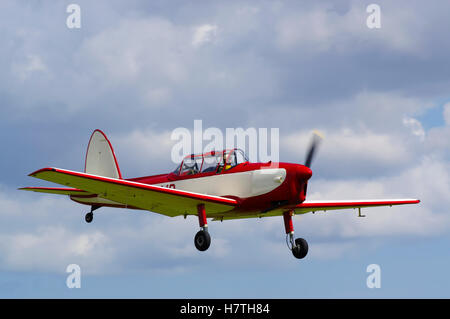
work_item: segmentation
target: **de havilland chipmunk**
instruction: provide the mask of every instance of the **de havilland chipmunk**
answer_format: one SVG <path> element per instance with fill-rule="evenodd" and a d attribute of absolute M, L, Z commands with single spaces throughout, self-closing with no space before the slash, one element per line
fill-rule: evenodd
<path fill-rule="evenodd" d="M 337 200 L 306 200 L 308 181 L 312 175 L 310 167 L 320 139 L 319 135 L 315 134 L 307 154 L 304 165 L 292 163 L 250 163 L 241 149 L 229 149 L 186 156 L 173 172 L 163 174 L 127 179 L 123 178 L 111 143 L 102 131 L 96 130 L 92 133 L 87 149 L 84 172 L 80 172 L 57 168 L 43 168 L 28 175 L 33 177 L 63 185 L 65 187 L 26 187 L 19 190 L 66 195 L 73 201 L 90 206 L 91 210 L 85 216 L 85 222 L 90 223 L 93 219 L 93 212 L 102 206 L 145 210 L 172 217 L 193 215 L 198 217 L 200 229 L 195 236 L 194 243 L 197 250 L 204 251 L 210 247 L 211 239 L 208 229 L 207 218 L 214 220 L 224 220 L 278 216 L 283 216 L 287 244 L 295 257 L 301 259 L 307 255 L 308 245 L 304 238 L 294 238 L 292 216 L 309 212 L 356 208 L 361 218 L 361 208 L 420 203 L 418 199 Z"/>

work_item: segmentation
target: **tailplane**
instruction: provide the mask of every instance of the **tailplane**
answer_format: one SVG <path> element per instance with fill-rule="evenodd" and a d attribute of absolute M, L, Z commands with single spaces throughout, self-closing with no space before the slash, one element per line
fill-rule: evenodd
<path fill-rule="evenodd" d="M 92 134 L 88 145 L 85 162 L 85 173 L 107 177 L 117 178 L 122 179 L 122 177 L 117 161 L 114 151 L 110 142 L 106 136 L 102 131 L 97 129 Z"/>

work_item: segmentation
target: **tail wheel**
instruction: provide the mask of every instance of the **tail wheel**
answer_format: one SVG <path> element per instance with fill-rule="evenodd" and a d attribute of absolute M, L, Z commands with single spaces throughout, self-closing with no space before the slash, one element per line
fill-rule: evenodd
<path fill-rule="evenodd" d="M 302 238 L 297 238 L 295 241 L 295 247 L 292 248 L 292 252 L 295 257 L 299 259 L 301 259 L 305 257 L 307 255 L 308 251 L 308 245 L 306 240 Z"/>
<path fill-rule="evenodd" d="M 87 213 L 85 216 L 85 220 L 87 223 L 91 223 L 93 220 L 93 213 L 91 212 Z"/>
<path fill-rule="evenodd" d="M 211 238 L 208 232 L 203 230 L 200 230 L 195 236 L 194 240 L 195 246 L 199 251 L 204 251 L 208 249 L 209 247 L 211 242 Z"/>

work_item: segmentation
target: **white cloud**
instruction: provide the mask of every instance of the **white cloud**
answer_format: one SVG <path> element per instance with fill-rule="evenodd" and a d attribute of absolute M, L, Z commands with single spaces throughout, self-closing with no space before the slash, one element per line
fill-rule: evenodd
<path fill-rule="evenodd" d="M 299 127 L 310 130 L 317 129 L 325 131 L 337 131 L 347 128 L 357 132 L 372 132 L 376 134 L 382 133 L 393 137 L 394 133 L 402 136 L 411 135 L 402 123 L 404 118 L 423 113 L 433 106 L 429 99 L 406 96 L 400 92 L 382 91 L 371 91 L 362 89 L 349 96 L 324 101 L 319 101 L 309 106 L 307 102 L 283 105 L 270 106 L 252 114 L 251 122 L 262 123 L 267 126 L 277 123 L 283 123 L 283 128 L 291 132 Z M 321 91 L 327 93 L 327 89 Z"/>
<path fill-rule="evenodd" d="M 350 128 L 342 128 L 337 131 L 332 131 L 322 130 L 325 134 L 325 138 L 322 142 L 317 156 L 326 160 L 338 167 L 343 163 L 351 170 L 352 165 L 363 164 L 367 166 L 373 165 L 378 166 L 388 166 L 394 164 L 405 162 L 409 159 L 409 153 L 400 139 L 396 141 L 396 137 L 389 134 L 377 133 L 366 130 L 354 130 Z M 281 145 L 284 151 L 290 152 L 294 152 L 299 159 L 305 156 L 305 149 L 310 142 L 311 132 L 307 131 L 296 132 L 281 138 Z"/>
<path fill-rule="evenodd" d="M 0 234 L 0 248 L 3 258 L 3 263 L 2 268 L 7 268 L 17 270 L 34 270 L 58 272 L 64 272 L 66 266 L 73 263 L 78 264 L 88 273 L 96 273 L 101 272 L 107 261 L 110 261 L 113 255 L 114 248 L 110 246 L 108 237 L 98 231 L 86 233 L 75 233 L 60 226 L 48 226 L 44 227 L 39 227 L 36 231 L 23 233 L 19 232 L 12 234 Z"/>
<path fill-rule="evenodd" d="M 23 61 L 19 61 L 13 62 L 11 66 L 13 75 L 17 77 L 20 81 L 24 81 L 31 77 L 33 73 L 40 72 L 44 72 L 48 70 L 47 66 L 45 64 L 40 56 L 35 54 L 27 54 Z"/>
<path fill-rule="evenodd" d="M 411 133 L 416 136 L 422 141 L 425 139 L 425 132 L 423 128 L 421 123 L 417 119 L 406 117 L 403 120 L 403 124 L 407 127 L 411 129 Z"/>
<path fill-rule="evenodd" d="M 158 105 L 167 104 L 167 103 L 171 98 L 171 90 L 168 88 L 162 87 L 164 88 L 159 88 L 149 89 L 146 95 L 145 95 L 150 105 Z"/>
<path fill-rule="evenodd" d="M 418 79 L 407 72 L 406 91 L 403 95 L 392 91 L 359 91 L 350 97 L 339 91 L 339 101 L 326 87 L 329 71 L 320 64 L 324 61 L 312 61 L 311 67 L 317 71 L 313 77 L 300 66 L 310 62 L 306 53 L 331 52 L 340 58 L 329 63 L 342 63 L 343 67 L 366 64 L 355 73 L 337 75 L 352 88 L 362 83 L 370 88 L 380 62 L 390 62 L 382 75 L 398 73 L 398 68 L 391 69 L 392 61 L 423 62 L 414 65 L 434 67 L 426 60 L 404 60 L 404 53 L 416 53 L 423 49 L 420 21 L 411 11 L 421 9 L 416 6 L 382 7 L 382 30 L 369 30 L 365 25 L 365 6 L 353 1 L 351 8 L 343 13 L 331 7 L 296 8 L 279 3 L 259 8 L 220 5 L 213 19 L 217 24 L 205 24 L 186 16 L 186 23 L 174 23 L 168 18 L 147 18 L 132 20 L 128 14 L 104 15 L 106 21 L 117 21 L 108 28 L 93 28 L 71 47 L 70 41 L 51 32 L 42 32 L 40 37 L 30 36 L 25 26 L 22 52 L 34 52 L 35 41 L 45 44 L 52 39 L 61 46 L 49 51 L 45 46 L 23 59 L 7 46 L 3 61 L 15 61 L 10 67 L 16 77 L 23 80 L 58 69 L 57 82 L 33 86 L 37 94 L 25 95 L 34 102 L 40 93 L 60 108 L 61 101 L 76 104 L 81 125 L 93 125 L 99 113 L 106 125 L 116 126 L 120 133 L 110 136 L 125 176 L 145 175 L 149 169 L 156 173 L 172 168 L 170 131 L 152 128 L 140 129 L 143 119 L 156 127 L 169 127 L 190 112 L 216 119 L 215 126 L 252 122 L 252 126 L 282 127 L 291 132 L 281 138 L 283 145 L 301 162 L 310 137 L 308 129 L 317 126 L 324 128 L 327 136 L 319 151 L 318 160 L 342 175 L 332 180 L 320 180 L 314 175 L 309 186 L 310 198 L 327 199 L 398 197 L 419 197 L 423 203 L 415 206 L 367 209 L 365 219 L 357 219 L 353 210 L 301 216 L 296 234 L 311 239 L 311 258 L 333 258 L 362 248 L 352 240 L 372 238 L 376 241 L 397 236 L 432 236 L 449 231 L 445 208 L 449 207 L 449 168 L 438 152 L 449 148 L 450 105 L 444 106 L 445 127 L 425 131 L 414 117 L 427 107 L 426 99 L 409 93 L 407 87 L 417 89 Z M 199 226 L 194 218 L 185 220 L 128 211 L 119 216 L 114 209 L 102 209 L 94 223 L 86 228 L 82 218 L 88 208 L 74 204 L 65 197 L 32 194 L 18 195 L 14 191 L 0 193 L 0 268 L 64 271 L 67 264 L 79 261 L 94 271 L 102 271 L 103 267 L 122 270 L 139 269 L 178 271 L 201 265 L 206 259 L 215 267 L 234 266 L 284 266 L 284 261 L 293 259 L 284 244 L 282 218 L 216 223 L 210 223 L 213 240 L 211 250 L 204 255 L 195 250 L 192 239 Z M 280 105 L 296 96 L 299 86 L 295 80 L 306 80 L 316 92 L 311 99 L 311 106 L 294 102 L 284 109 Z M 367 176 L 363 174 L 375 168 L 387 177 Z M 295 52 L 295 61 L 290 60 L 277 49 Z M 423 153 L 415 136 L 423 137 L 427 153 Z M 170 118 L 180 115 L 175 121 L 165 121 L 161 110 L 167 110 Z M 120 112 L 114 113 L 110 106 L 120 99 Z M 85 116 L 81 107 L 99 112 Z M 16 44 L 15 38 L 5 38 L 5 45 Z M 49 56 L 64 57 L 57 65 Z M 17 87 L 17 96 L 22 96 L 25 88 Z M 43 21 L 31 20 L 31 29 Z M 228 119 L 221 118 L 220 109 L 229 115 Z M 295 71 L 298 78 L 291 76 L 287 69 Z M 357 50 L 368 49 L 362 57 Z M 437 73 L 429 85 L 439 80 Z M 289 88 L 282 87 L 284 83 L 294 84 Z M 50 117 L 61 112 L 46 112 Z M 48 123 L 57 123 L 53 118 L 47 118 Z M 4 92 L 13 92 L 6 84 Z M 14 100 L 15 106 L 20 107 L 21 101 Z M 175 110 L 177 104 L 187 108 Z M 60 52 L 75 52 L 66 56 Z M 154 106 L 166 106 L 155 111 Z M 35 19 L 41 15 L 29 14 Z M 438 41 L 444 49 L 445 42 Z"/>
<path fill-rule="evenodd" d="M 11 221 L 17 218 L 25 220 L 38 219 L 45 219 L 49 217 L 54 207 L 61 206 L 66 210 L 69 206 L 65 202 L 65 197 L 46 196 L 38 197 L 32 202 L 28 201 L 27 199 L 31 193 L 27 193 L 23 191 L 14 190 L 10 190 L 2 185 L 0 185 L 0 218 Z M 6 225 L 9 223 L 5 223 L 2 225 Z"/>
<path fill-rule="evenodd" d="M 112 135 L 110 139 L 113 144 L 114 149 L 119 162 L 119 167 L 128 167 L 133 170 L 134 175 L 140 173 L 143 175 L 147 174 L 149 170 L 153 171 L 158 168 L 167 169 L 173 169 L 180 163 L 173 163 L 171 160 L 171 152 L 173 145 L 177 142 L 171 140 L 171 132 L 167 131 L 160 132 L 149 128 L 145 129 L 135 129 L 130 132 L 127 132 L 120 135 Z M 123 173 L 130 177 L 129 173 L 126 168 Z"/>
<path fill-rule="evenodd" d="M 68 264 L 79 264 L 85 274 L 114 273 L 125 269 L 161 271 L 184 271 L 202 261 L 191 256 L 202 256 L 193 246 L 193 237 L 198 228 L 198 224 L 195 218 L 171 218 L 148 212 L 138 212 L 130 210 L 121 210 L 106 208 L 98 210 L 92 224 L 85 224 L 83 217 L 88 208 L 74 203 L 67 197 L 45 194 L 19 193 L 20 197 L 11 196 L 19 191 L 3 189 L 0 203 L 2 207 L 15 207 L 12 211 L 0 213 L 0 269 L 20 271 L 33 271 L 64 272 Z M 206 257 L 212 260 L 223 260 L 231 251 L 228 238 L 214 235 L 213 248 Z M 182 268 L 180 266 L 180 260 L 184 260 Z"/>
<path fill-rule="evenodd" d="M 83 206 L 77 206 L 64 197 L 47 197 L 43 194 L 34 196 L 38 201 L 23 198 L 15 199 L 6 190 L 0 201 L 1 206 L 11 207 L 14 214 L 0 213 L 0 225 L 22 221 L 26 217 L 29 224 L 26 228 L 20 227 L 11 232 L 4 229 L 0 235 L 0 268 L 5 269 L 63 272 L 68 264 L 78 263 L 86 273 L 106 273 L 136 270 L 168 272 L 168 271 L 186 272 L 207 260 L 214 267 L 234 267 L 238 263 L 240 267 L 285 267 L 289 268 L 291 264 L 284 261 L 293 259 L 284 242 L 283 222 L 281 217 L 220 222 L 210 222 L 210 230 L 213 240 L 209 251 L 205 255 L 196 251 L 192 238 L 199 227 L 196 218 L 191 216 L 185 220 L 181 217 L 171 218 L 146 212 L 139 213 L 128 210 L 101 209 L 93 224 L 87 225 L 82 221 Z M 306 238 L 310 244 L 310 259 L 332 259 L 349 254 L 356 254 L 362 249 L 366 249 L 359 239 L 364 239 L 364 243 L 378 244 L 403 236 L 436 236 L 449 232 L 450 226 L 447 210 L 450 205 L 450 180 L 448 164 L 428 157 L 411 168 L 405 169 L 390 177 L 383 177 L 366 180 L 357 179 L 345 180 L 323 180 L 312 178 L 309 185 L 308 199 L 331 199 L 395 198 L 416 197 L 423 201 L 418 205 L 362 209 L 366 218 L 357 218 L 354 210 L 334 211 L 296 216 L 294 222 L 297 236 Z M 38 212 L 24 217 L 33 208 Z"/>
<path fill-rule="evenodd" d="M 339 101 L 336 106 L 345 109 L 347 105 L 352 116 L 356 117 L 360 122 L 364 122 L 374 128 L 382 129 L 388 131 L 395 132 L 400 126 L 405 115 L 413 114 L 417 112 L 424 111 L 432 106 L 429 100 L 408 96 L 395 92 L 376 92 L 364 90 L 359 92 L 353 97 L 346 101 Z"/>
<path fill-rule="evenodd" d="M 283 19 L 281 19 L 277 26 L 277 41 L 281 48 L 288 49 L 298 46 L 307 47 L 320 51 L 328 50 L 331 44 L 330 41 L 335 31 L 327 22 L 330 15 L 322 10 L 313 10 L 315 11 L 298 14 L 294 14 Z"/>
<path fill-rule="evenodd" d="M 216 25 L 206 24 L 196 27 L 192 38 L 192 45 L 195 47 L 199 47 L 209 42 L 214 42 L 217 35 L 217 31 L 218 29 Z"/>
<path fill-rule="evenodd" d="M 402 147 L 401 143 L 392 138 L 389 134 L 384 134 L 369 132 L 356 132 L 349 128 L 345 128 L 335 133 L 327 132 L 323 147 L 324 152 L 324 156 L 328 156 L 331 158 L 339 158 L 343 160 L 356 156 L 363 160 L 368 160 L 385 163 L 391 163 L 400 161 L 404 161 L 407 157 L 407 150 Z"/>
<path fill-rule="evenodd" d="M 338 258 L 346 254 L 348 255 L 351 251 L 354 251 L 360 248 L 357 242 L 330 242 L 326 243 L 310 243 L 309 246 L 308 258 L 318 259 L 323 260 L 330 260 Z"/>
<path fill-rule="evenodd" d="M 261 9 L 259 7 L 244 5 L 238 8 L 237 11 L 236 11 L 239 16 L 251 16 L 260 13 Z"/>
<path fill-rule="evenodd" d="M 449 207 L 450 179 L 448 164 L 429 158 L 423 160 L 413 167 L 400 171 L 392 177 L 382 177 L 370 180 L 348 180 L 344 181 L 316 180 L 312 179 L 308 187 L 309 191 L 308 199 L 324 200 L 351 199 L 378 199 L 401 198 L 417 198 L 421 200 L 421 204 L 389 207 L 362 209 L 367 218 L 356 218 L 357 211 L 353 210 L 332 211 L 325 213 L 318 213 L 304 217 L 305 228 L 312 234 L 322 234 L 322 236 L 336 236 L 344 238 L 383 236 L 400 236 L 404 235 L 423 236 L 435 236 L 449 231 L 450 227 Z"/>
<path fill-rule="evenodd" d="M 104 30 L 86 39 L 77 55 L 77 60 L 85 62 L 93 66 L 93 73 L 102 78 L 102 81 L 108 85 L 120 85 L 124 83 L 133 83 L 145 91 L 149 89 L 154 90 L 163 84 L 172 84 L 187 80 L 186 69 L 189 65 L 189 42 L 185 39 L 188 33 L 188 28 L 174 25 L 166 19 L 154 18 L 152 19 L 132 20 L 122 19 L 114 28 Z"/>
<path fill-rule="evenodd" d="M 443 114 L 444 119 L 447 126 L 450 126 L 450 102 L 448 103 L 446 103 L 443 108 L 444 109 Z"/>
<path fill-rule="evenodd" d="M 349 9 L 343 13 L 336 10 L 328 4 L 320 4 L 306 10 L 294 10 L 285 14 L 276 23 L 276 42 L 282 50 L 300 49 L 310 52 L 321 52 L 331 50 L 340 53 L 350 50 L 354 52 L 361 49 L 382 47 L 386 49 L 415 54 L 421 54 L 420 49 L 421 36 L 419 36 L 422 26 L 411 10 L 402 6 L 382 6 L 381 13 L 382 25 L 381 29 L 369 29 L 366 25 L 366 19 L 369 14 L 365 12 L 366 7 L 359 2 L 353 1 Z"/>
<path fill-rule="evenodd" d="M 148 18 L 137 20 L 122 19 L 113 27 L 85 38 L 74 58 L 75 64 L 84 66 L 88 69 L 86 73 L 76 77 L 78 85 L 85 88 L 86 94 L 82 96 L 82 101 L 72 106 L 77 109 L 92 103 L 98 103 L 97 96 L 111 96 L 121 92 L 127 92 L 119 95 L 128 97 L 126 103 L 133 103 L 136 105 L 126 105 L 133 110 L 140 107 L 146 115 L 158 108 L 167 116 L 167 111 L 161 107 L 179 108 L 189 107 L 196 110 L 209 110 L 212 104 L 217 104 L 218 95 L 223 103 L 227 100 L 240 104 L 248 97 L 252 97 L 256 93 L 260 96 L 271 96 L 276 92 L 277 86 L 273 77 L 268 76 L 269 70 L 267 66 L 262 67 L 263 61 L 238 50 L 237 55 L 223 57 L 224 47 L 235 47 L 234 34 L 240 30 L 229 31 L 226 39 L 220 43 L 223 47 L 211 46 L 211 50 L 199 50 L 199 48 L 208 44 L 217 43 L 219 27 L 212 24 L 205 24 L 195 27 L 196 23 L 176 24 L 164 18 Z M 96 90 L 89 89 L 96 86 Z"/>

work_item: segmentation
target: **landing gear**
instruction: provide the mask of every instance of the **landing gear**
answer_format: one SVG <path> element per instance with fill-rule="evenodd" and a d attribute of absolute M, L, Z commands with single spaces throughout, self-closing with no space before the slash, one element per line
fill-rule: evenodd
<path fill-rule="evenodd" d="M 295 258 L 301 259 L 305 257 L 307 255 L 308 251 L 308 245 L 306 240 L 302 238 L 297 238 L 295 241 L 295 247 L 292 248 L 292 252 Z"/>
<path fill-rule="evenodd" d="M 293 211 L 289 211 L 283 213 L 285 227 L 286 233 L 286 240 L 288 247 L 292 252 L 294 256 L 298 259 L 302 259 L 307 255 L 308 251 L 308 245 L 305 239 L 301 238 L 294 239 L 294 230 L 292 221 Z"/>
<path fill-rule="evenodd" d="M 211 242 L 211 238 L 209 234 L 204 204 L 199 204 L 197 207 L 198 216 L 199 220 L 199 224 L 201 229 L 195 236 L 194 241 L 195 247 L 200 251 L 206 251 L 209 247 Z"/>
<path fill-rule="evenodd" d="M 207 230 L 206 231 L 202 230 L 200 230 L 195 236 L 194 240 L 195 246 L 199 251 L 204 251 L 208 249 L 210 245 L 211 241 L 211 238 Z"/>
<path fill-rule="evenodd" d="M 93 220 L 94 215 L 93 212 L 97 209 L 101 207 L 102 206 L 98 206 L 95 205 L 91 206 L 91 211 L 85 215 L 85 220 L 87 223 L 91 223 Z"/>
<path fill-rule="evenodd" d="M 93 212 L 90 212 L 85 215 L 85 220 L 87 223 L 91 223 L 93 220 Z"/>

